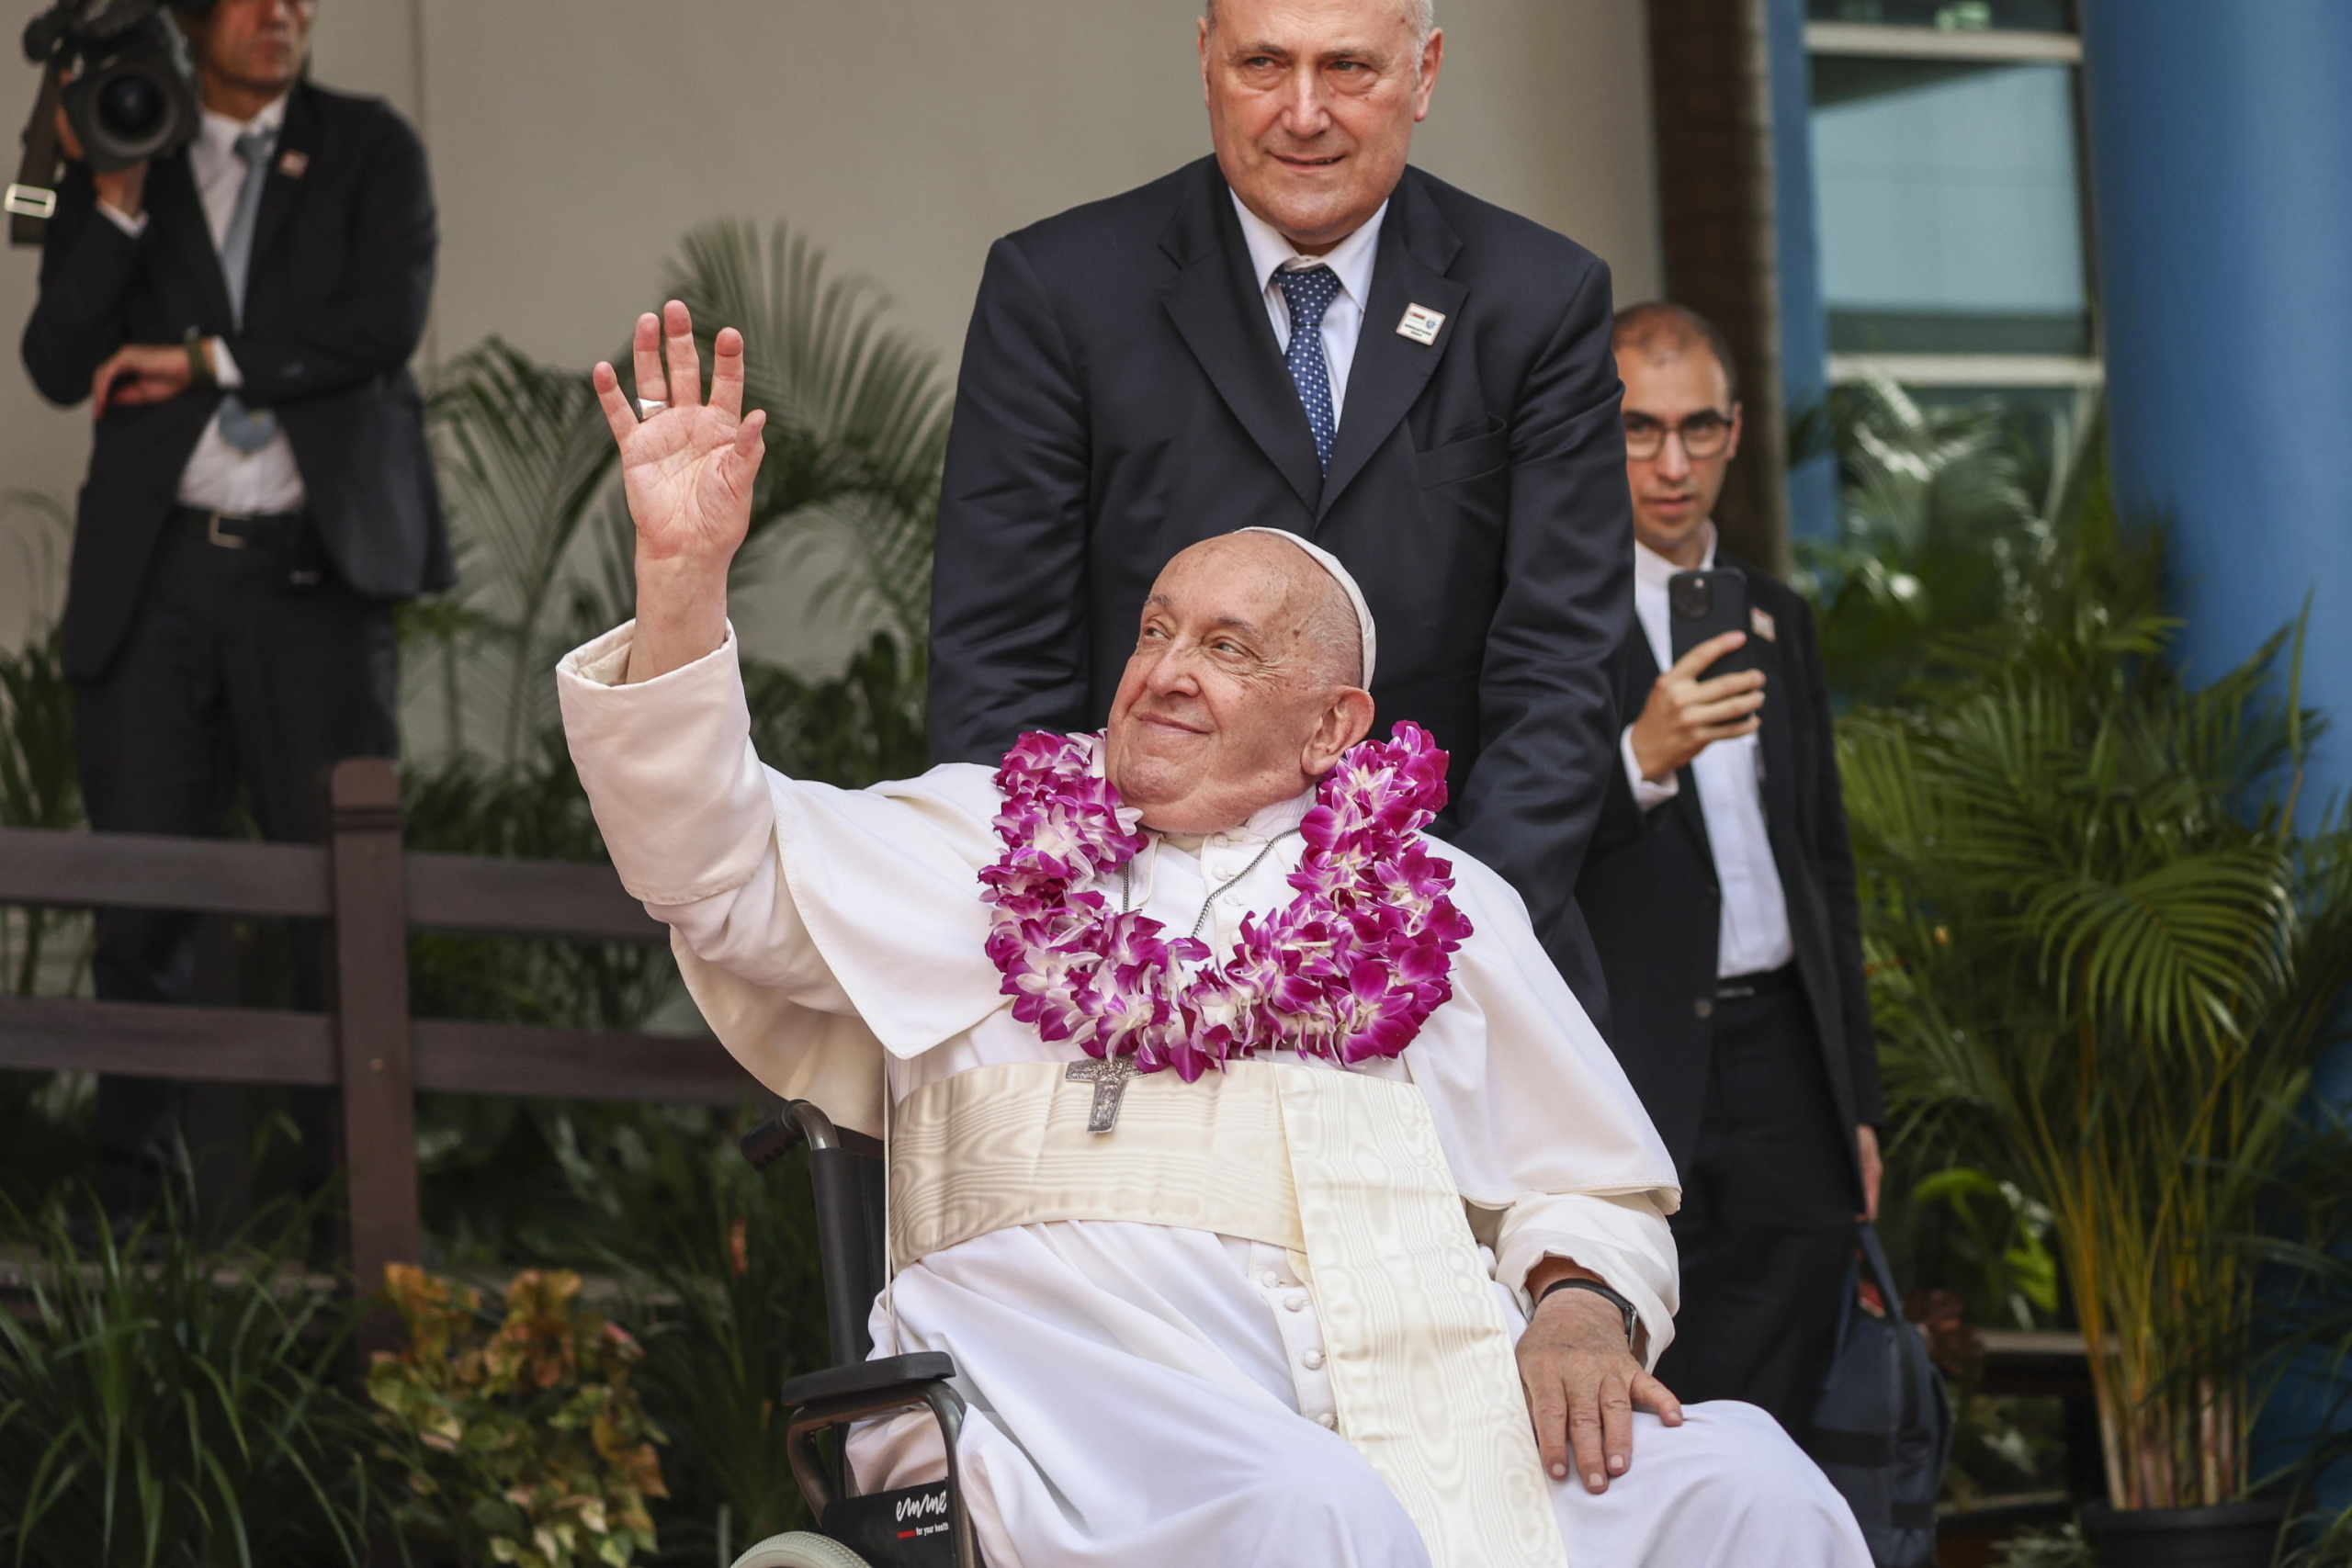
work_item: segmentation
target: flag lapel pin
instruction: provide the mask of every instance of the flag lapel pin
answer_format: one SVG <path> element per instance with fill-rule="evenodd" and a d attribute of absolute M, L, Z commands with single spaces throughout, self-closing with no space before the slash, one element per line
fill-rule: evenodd
<path fill-rule="evenodd" d="M 1444 314 L 1416 303 L 1408 305 L 1396 330 L 1399 334 L 1424 345 L 1432 344 L 1447 318 Z"/>
<path fill-rule="evenodd" d="M 1768 612 L 1760 608 L 1751 607 L 1751 626 L 1757 636 L 1769 642 L 1777 640 L 1777 626 L 1773 616 Z"/>

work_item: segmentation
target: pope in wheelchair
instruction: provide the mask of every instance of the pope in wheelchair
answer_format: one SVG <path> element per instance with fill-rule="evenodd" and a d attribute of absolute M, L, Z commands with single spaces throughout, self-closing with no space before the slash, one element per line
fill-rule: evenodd
<path fill-rule="evenodd" d="M 799 1380 L 795 1465 L 827 1531 L 763 1543 L 750 1565 L 985 1561 L 998 1568 L 1330 1564 L 1334 1568 L 1866 1567 L 1867 1551 L 1845 1503 L 1768 1416 L 1740 1404 L 1682 1405 L 1648 1371 L 1673 1334 L 1675 1171 L 1616 1062 L 1546 958 L 1514 893 L 1486 867 L 1421 834 L 1444 800 L 1445 755 L 1408 722 L 1372 743 L 1374 621 L 1341 563 L 1295 536 L 1249 528 L 1178 551 L 1157 579 L 1102 734 L 1023 737 L 998 769 L 956 764 L 854 793 L 780 776 L 754 754 L 726 603 L 726 570 L 746 533 L 763 420 L 741 414 L 742 340 L 721 331 L 707 397 L 686 310 L 675 302 L 636 326 L 633 403 L 609 365 L 595 369 L 637 530 L 638 618 L 568 655 L 558 675 L 571 750 L 623 882 L 667 925 L 690 990 L 719 1039 L 836 1158 L 877 1141 L 888 1167 L 871 1361 Z M 797 1434 L 847 1424 L 847 1476 L 827 1472 Z M 830 1191 L 838 1223 L 861 1227 L 854 1180 Z"/>

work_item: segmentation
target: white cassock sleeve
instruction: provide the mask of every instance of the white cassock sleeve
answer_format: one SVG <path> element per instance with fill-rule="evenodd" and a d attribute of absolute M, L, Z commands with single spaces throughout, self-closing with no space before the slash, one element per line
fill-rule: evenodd
<path fill-rule="evenodd" d="M 977 870 L 1001 852 L 990 829 L 997 798 L 989 770 L 960 764 L 859 792 L 786 778 L 763 765 L 752 748 L 734 636 L 707 657 L 650 681 L 622 685 L 634 632 L 631 622 L 565 656 L 557 675 L 568 745 L 622 884 L 673 930 L 673 946 L 692 995 L 718 1038 L 755 1077 L 779 1095 L 811 1100 L 849 1127 L 879 1134 L 882 1050 L 911 1057 L 966 1030 L 1002 1004 L 1000 977 L 984 955 L 988 912 L 978 897 Z"/>
<path fill-rule="evenodd" d="M 1669 1156 L 1616 1058 L 1542 949 L 1517 894 L 1486 865 L 1441 842 L 1431 850 L 1454 863 L 1454 900 L 1475 930 L 1455 955 L 1453 998 L 1433 1014 L 1402 1060 L 1425 1095 L 1477 1232 L 1496 1255 L 1496 1280 L 1514 1292 L 1522 1314 L 1532 1309 L 1523 1284 L 1530 1270 L 1547 1257 L 1566 1258 L 1595 1272 L 1633 1303 L 1646 1331 L 1649 1363 L 1670 1343 L 1679 1299 L 1677 1255 L 1667 1218 L 1679 1204 L 1679 1186 Z"/>

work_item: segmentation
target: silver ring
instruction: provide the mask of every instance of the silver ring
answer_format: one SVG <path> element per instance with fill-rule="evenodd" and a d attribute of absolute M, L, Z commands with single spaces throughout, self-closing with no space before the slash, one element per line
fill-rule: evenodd
<path fill-rule="evenodd" d="M 640 420 L 649 419 L 668 406 L 665 401 L 659 400 L 639 400 L 639 416 Z"/>

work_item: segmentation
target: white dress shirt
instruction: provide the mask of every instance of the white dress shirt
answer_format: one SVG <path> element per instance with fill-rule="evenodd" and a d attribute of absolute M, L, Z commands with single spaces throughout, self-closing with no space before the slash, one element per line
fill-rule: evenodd
<path fill-rule="evenodd" d="M 1324 256 L 1302 256 L 1286 238 L 1247 208 L 1236 195 L 1233 199 L 1251 259 L 1253 276 L 1261 281 L 1263 298 L 1278 346 L 1286 353 L 1291 336 L 1288 301 L 1276 278 L 1277 272 L 1329 266 L 1340 287 L 1320 322 L 1335 430 L 1340 421 L 1348 377 L 1364 318 L 1376 255 L 1377 240 L 1387 205 L 1385 201 L 1373 216 Z"/>
<path fill-rule="evenodd" d="M 1717 975 L 1726 976 L 1770 971 L 1789 964 L 1795 957 L 1784 893 L 1770 844 L 1762 795 L 1763 759 L 1758 735 L 1752 734 L 1709 745 L 1690 762 L 1721 891 Z M 1667 584 L 1680 568 L 1636 541 L 1634 610 L 1661 673 L 1672 665 Z M 1661 784 L 1645 779 L 1634 757 L 1630 724 L 1620 736 L 1623 762 L 1637 805 L 1645 812 L 1676 796 L 1679 778 L 1671 774 Z M 1715 531 L 1708 523 L 1702 570 L 1715 565 Z"/>
<path fill-rule="evenodd" d="M 199 437 L 183 470 L 175 499 L 183 505 L 233 513 L 277 513 L 301 511 L 308 497 L 289 439 L 281 426 L 272 439 L 252 454 L 242 452 L 224 438 L 217 414 Z M 217 255 L 224 243 L 248 165 L 234 151 L 238 139 L 251 130 L 266 130 L 272 141 L 264 159 L 273 156 L 288 107 L 283 96 L 245 123 L 206 109 L 187 156 Z M 242 375 L 225 341 L 212 340 L 213 360 L 220 386 L 231 389 L 242 386 Z M 147 214 L 132 220 L 102 202 L 99 209 L 119 227 L 136 237 L 146 231 Z"/>

